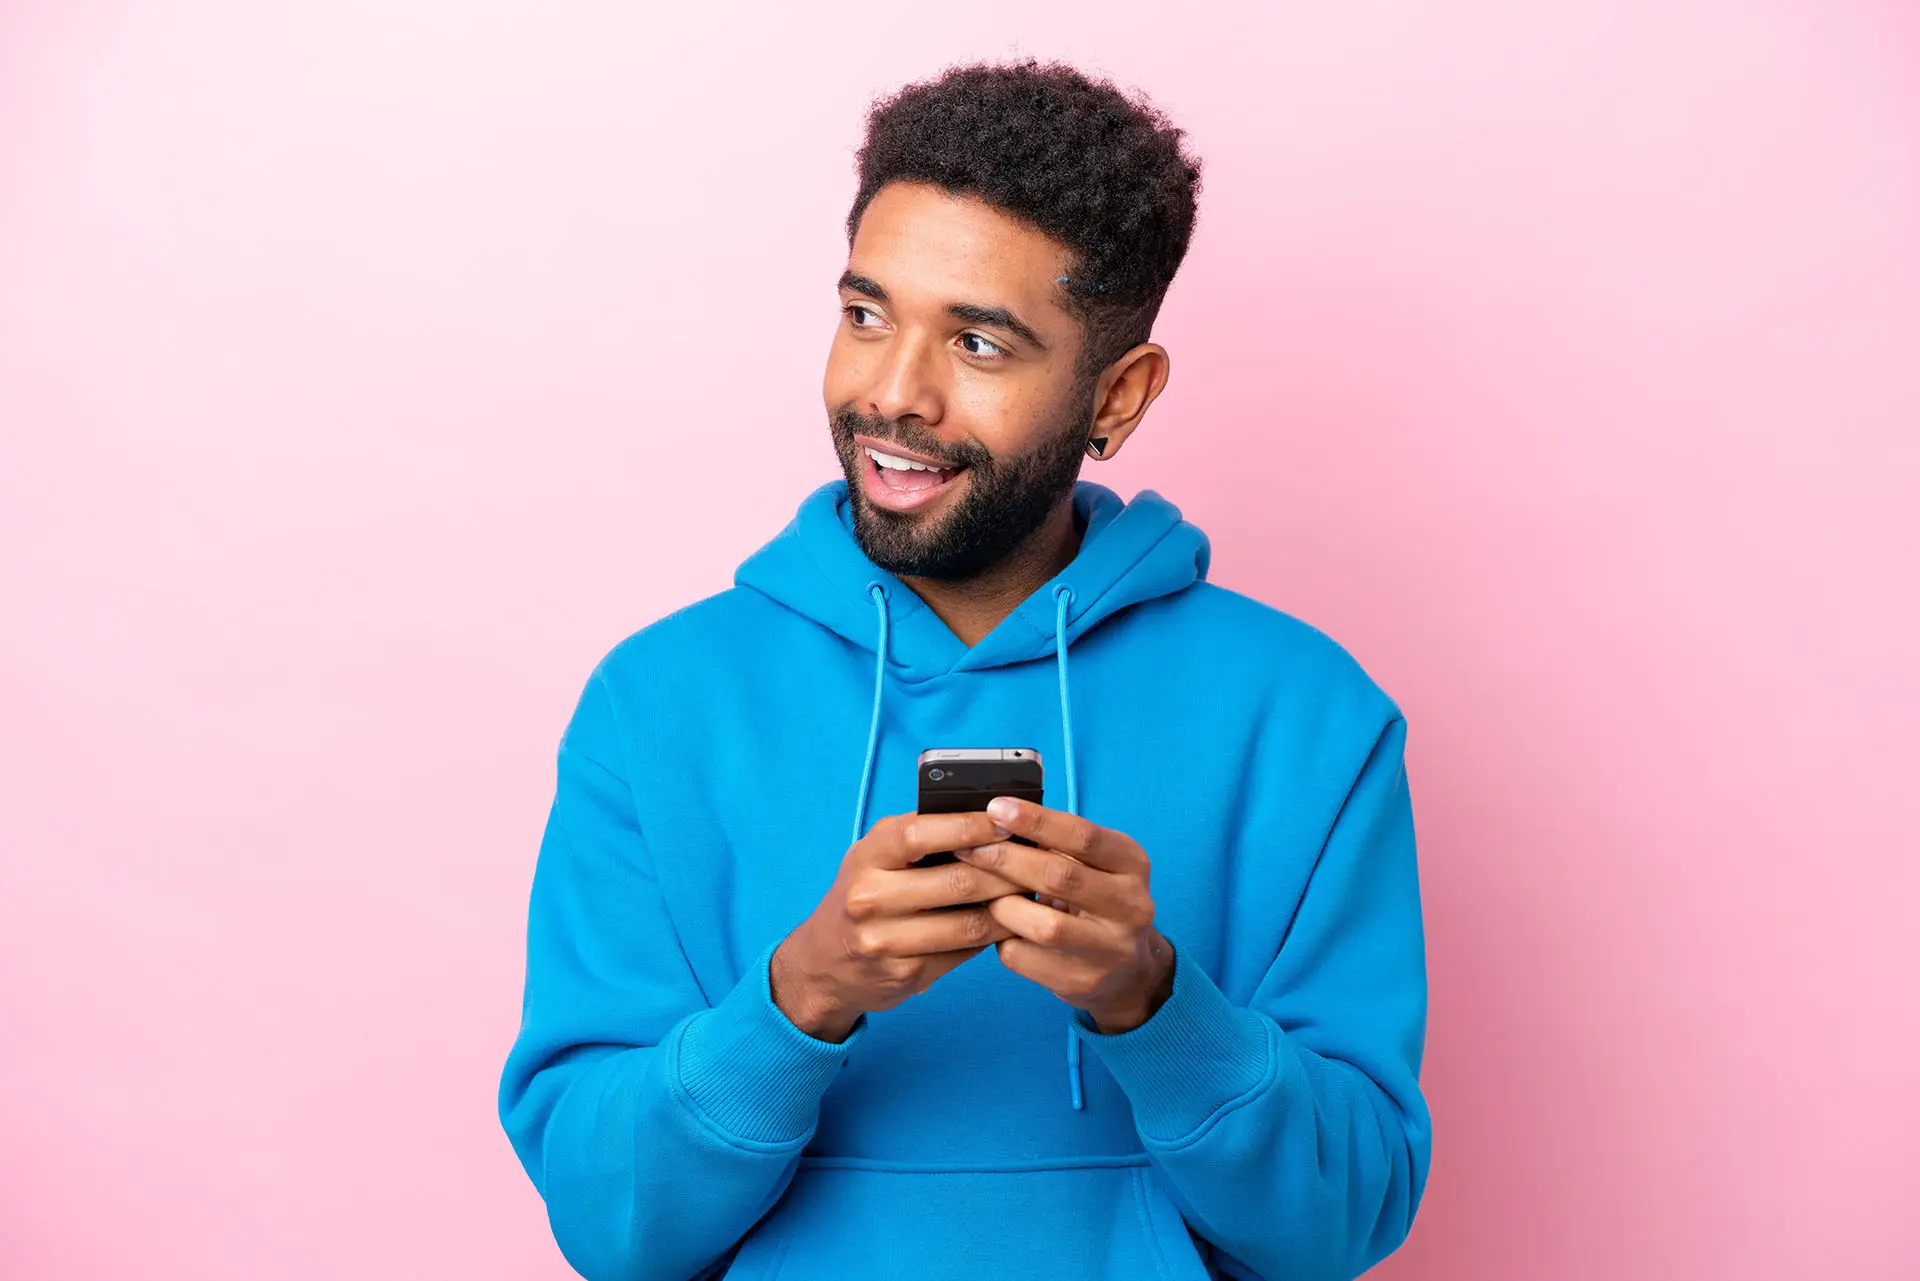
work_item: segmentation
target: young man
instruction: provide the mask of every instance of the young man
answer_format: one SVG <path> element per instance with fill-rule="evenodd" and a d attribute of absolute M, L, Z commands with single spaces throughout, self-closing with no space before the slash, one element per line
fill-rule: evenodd
<path fill-rule="evenodd" d="M 1077 476 L 1083 458 L 1117 454 L 1168 380 L 1169 355 L 1148 332 L 1191 236 L 1199 171 L 1164 118 L 1101 81 L 1034 62 L 957 70 L 879 103 L 869 117 L 823 392 L 844 476 L 810 494 L 786 529 L 740 566 L 733 588 L 674 613 L 619 643 L 592 672 L 558 751 L 558 789 L 533 877 L 523 1023 L 500 1082 L 499 1114 L 570 1263 L 593 1281 L 716 1276 L 804 1278 L 1353 1278 L 1399 1246 L 1410 1228 L 1429 1171 L 1429 1115 L 1417 1082 L 1426 1014 L 1424 948 L 1401 712 L 1337 643 L 1287 614 L 1206 582 L 1208 539 L 1151 490 L 1129 502 Z M 989 812 L 915 817 L 918 756 L 924 749 L 1019 746 L 1041 753 L 1047 804 L 994 802 Z M 950 849 L 958 863 L 913 866 Z"/>

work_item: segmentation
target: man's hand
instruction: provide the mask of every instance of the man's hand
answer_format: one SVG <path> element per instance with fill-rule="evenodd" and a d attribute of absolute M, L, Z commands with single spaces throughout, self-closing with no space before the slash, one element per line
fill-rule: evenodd
<path fill-rule="evenodd" d="M 997 944 L 1002 964 L 1049 989 L 1072 1006 L 1086 1010 L 1104 1035 L 1133 1030 L 1152 1016 L 1170 993 L 1174 962 L 1172 945 L 1154 928 L 1155 908 L 1149 889 L 1150 860 L 1143 849 L 1125 834 L 1025 800 L 1000 796 L 989 804 L 987 814 L 1010 832 L 1035 842 L 1033 847 L 1002 839 L 955 851 L 961 862 L 1039 893 L 1039 902 L 1018 894 L 994 899 L 985 909 L 1014 936 Z"/>
<path fill-rule="evenodd" d="M 1006 833 L 984 812 L 946 814 L 901 814 L 882 817 L 845 855 L 836 881 L 812 914 L 783 941 L 773 955 L 770 975 L 775 1003 L 798 1028 L 822 1040 L 844 1041 L 862 1013 L 888 1009 L 923 991 L 945 973 L 1013 932 L 993 917 L 983 902 L 1007 895 L 1021 897 L 1021 887 L 994 873 L 959 861 L 917 869 L 910 865 L 925 855 L 991 842 Z"/>

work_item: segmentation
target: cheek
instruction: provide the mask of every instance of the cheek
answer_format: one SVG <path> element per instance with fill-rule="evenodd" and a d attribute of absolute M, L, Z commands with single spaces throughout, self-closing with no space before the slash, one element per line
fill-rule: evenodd
<path fill-rule="evenodd" d="M 1044 387 L 1035 382 L 1005 378 L 962 379 L 955 387 L 949 405 L 949 418 L 963 424 L 970 435 L 995 454 L 1022 454 L 1036 447 L 1042 438 L 1052 434 L 1056 426 L 1049 412 L 1053 402 Z"/>
<path fill-rule="evenodd" d="M 860 361 L 856 352 L 841 332 L 837 331 L 828 349 L 823 378 L 824 399 L 829 409 L 837 408 L 852 399 L 858 385 Z"/>

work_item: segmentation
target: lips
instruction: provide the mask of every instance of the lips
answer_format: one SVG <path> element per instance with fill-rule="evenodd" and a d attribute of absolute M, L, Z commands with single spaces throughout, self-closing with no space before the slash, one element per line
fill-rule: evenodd
<path fill-rule="evenodd" d="M 953 487 L 966 468 L 958 465 L 935 465 L 904 455 L 893 455 L 867 447 L 862 447 L 864 492 L 873 504 L 887 510 L 902 512 L 914 510 L 928 504 Z M 874 457 L 878 452 L 896 464 L 886 466 Z M 901 467 L 898 462 L 911 462 L 913 466 Z"/>
<path fill-rule="evenodd" d="M 904 464 L 912 467 L 945 470 L 956 469 L 964 465 L 937 458 L 921 455 L 886 444 L 862 444 L 858 446 L 885 466 L 890 462 L 896 465 Z"/>

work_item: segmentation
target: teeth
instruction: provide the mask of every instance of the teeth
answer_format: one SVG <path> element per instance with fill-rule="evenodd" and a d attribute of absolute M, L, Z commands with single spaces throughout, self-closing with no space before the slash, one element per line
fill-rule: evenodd
<path fill-rule="evenodd" d="M 899 470 L 920 470 L 939 471 L 950 470 L 949 468 L 930 465 L 925 463 L 883 453 L 868 447 L 865 452 L 882 467 Z"/>

